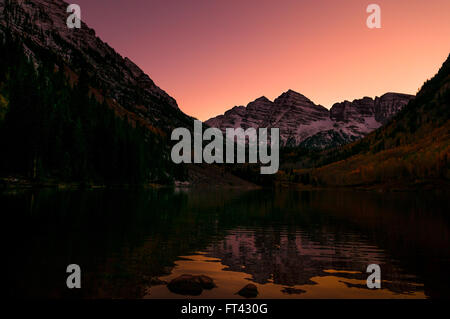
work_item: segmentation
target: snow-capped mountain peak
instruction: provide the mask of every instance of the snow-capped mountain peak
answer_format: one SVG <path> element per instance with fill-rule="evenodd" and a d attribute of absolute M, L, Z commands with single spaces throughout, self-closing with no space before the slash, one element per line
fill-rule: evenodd
<path fill-rule="evenodd" d="M 235 107 L 221 115 L 208 120 L 207 124 L 213 127 L 217 127 L 224 131 L 229 127 L 241 127 L 245 129 L 249 127 L 275 127 L 280 128 L 280 140 L 283 145 L 297 145 L 302 144 L 307 147 L 322 149 L 331 146 L 342 145 L 360 138 L 384 124 L 407 104 L 414 96 L 396 93 L 387 93 L 374 99 L 367 97 L 350 102 L 346 101 L 334 104 L 330 111 L 321 105 L 317 105 L 305 96 L 292 90 L 288 90 L 272 101 L 264 97 L 259 98 L 245 106 Z"/>

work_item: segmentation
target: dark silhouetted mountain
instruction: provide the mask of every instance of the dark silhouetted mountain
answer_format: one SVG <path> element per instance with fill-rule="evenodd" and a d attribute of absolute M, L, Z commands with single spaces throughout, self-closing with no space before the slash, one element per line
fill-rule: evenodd
<path fill-rule="evenodd" d="M 66 11 L 68 4 L 61 0 L 35 0 L 27 1 L 1 0 L 0 5 L 0 30 L 7 30 L 16 38 L 22 40 L 24 50 L 29 58 L 38 66 L 44 59 L 52 59 L 58 65 L 67 67 L 75 81 L 82 71 L 86 71 L 95 82 L 96 93 L 107 99 L 107 103 L 116 108 L 119 113 L 125 113 L 136 120 L 161 128 L 178 126 L 182 123 L 192 125 L 191 119 L 180 111 L 175 100 L 159 87 L 137 66 L 129 59 L 123 57 L 107 44 L 97 37 L 95 31 L 82 22 L 80 29 L 69 29 L 65 23 L 69 15 Z"/>
<path fill-rule="evenodd" d="M 143 71 L 127 58 L 121 56 L 95 35 L 95 31 L 82 24 L 80 29 L 69 29 L 66 24 L 68 4 L 60 0 L 0 0 L 0 141 L 2 152 L 0 163 L 1 176 L 16 176 L 45 182 L 72 181 L 84 183 L 137 184 L 152 182 L 170 182 L 174 177 L 184 179 L 185 169 L 170 162 L 170 133 L 172 128 L 181 126 L 192 127 L 192 118 L 180 111 L 175 100 L 157 86 Z"/>

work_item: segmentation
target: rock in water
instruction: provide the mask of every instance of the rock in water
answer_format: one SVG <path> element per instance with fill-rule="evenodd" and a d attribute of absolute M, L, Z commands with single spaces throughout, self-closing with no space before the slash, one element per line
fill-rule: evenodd
<path fill-rule="evenodd" d="M 184 274 L 172 280 L 167 286 L 171 292 L 183 295 L 192 295 L 196 296 L 201 294 L 204 289 L 212 289 L 216 286 L 211 278 L 207 276 L 203 275 L 196 276 Z"/>
<path fill-rule="evenodd" d="M 195 280 L 195 277 L 191 275 L 182 275 L 172 280 L 167 286 L 170 291 L 174 293 L 185 295 L 199 295 L 201 294 L 203 289 L 199 281 Z"/>
<path fill-rule="evenodd" d="M 201 276 L 196 276 L 196 280 L 199 282 L 203 289 L 205 289 L 209 290 L 215 288 L 216 286 L 213 281 L 210 277 L 203 275 L 199 275 Z"/>
<path fill-rule="evenodd" d="M 257 287 L 253 284 L 248 284 L 238 292 L 239 295 L 244 297 L 247 298 L 252 298 L 257 297 L 258 293 Z"/>
<path fill-rule="evenodd" d="M 299 294 L 304 293 L 307 291 L 300 289 L 298 289 L 290 287 L 286 287 L 282 290 L 281 291 L 282 293 L 291 295 L 292 294 Z"/>

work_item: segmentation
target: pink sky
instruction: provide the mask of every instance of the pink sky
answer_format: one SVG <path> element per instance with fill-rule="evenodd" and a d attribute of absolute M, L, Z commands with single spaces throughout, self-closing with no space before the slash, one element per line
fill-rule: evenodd
<path fill-rule="evenodd" d="M 450 52 L 450 0 L 444 0 L 332 0 L 176 0 L 76 0 L 82 11 L 82 19 L 97 32 L 98 36 L 123 56 L 127 56 L 145 71 L 159 86 L 176 99 L 182 111 L 202 120 L 218 115 L 236 105 L 243 105 L 263 95 L 271 99 L 290 89 L 300 92 L 316 103 L 330 108 L 334 102 L 384 94 L 389 91 L 415 94 L 425 80 L 433 76 Z M 366 7 L 372 3 L 380 4 L 382 29 L 368 29 Z"/>

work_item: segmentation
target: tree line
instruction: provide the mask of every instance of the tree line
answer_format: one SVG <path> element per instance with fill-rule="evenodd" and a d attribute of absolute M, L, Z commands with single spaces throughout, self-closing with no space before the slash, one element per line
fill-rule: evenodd
<path fill-rule="evenodd" d="M 53 56 L 40 52 L 38 64 L 32 55 L 24 53 L 24 44 L 6 33 L 0 37 L 0 150 L 0 176 L 19 176 L 37 181 L 52 179 L 90 184 L 96 183 L 113 184 L 139 184 L 152 182 L 169 183 L 175 178 L 184 175 L 184 168 L 171 163 L 167 148 L 165 137 L 153 132 L 137 123 L 132 123 L 125 117 L 118 117 L 112 108 L 106 104 L 105 99 L 101 103 L 90 94 L 91 83 L 95 83 L 95 78 L 81 69 L 77 83 L 71 84 L 63 65 L 58 65 Z"/>

